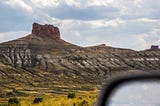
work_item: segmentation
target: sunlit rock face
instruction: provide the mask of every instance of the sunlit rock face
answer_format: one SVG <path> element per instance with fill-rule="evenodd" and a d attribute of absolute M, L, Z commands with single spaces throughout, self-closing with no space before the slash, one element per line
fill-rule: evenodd
<path fill-rule="evenodd" d="M 32 34 L 37 36 L 46 37 L 44 36 L 50 37 L 56 39 L 60 39 L 60 33 L 58 27 L 54 27 L 53 25 L 44 24 L 46 25 L 41 25 L 37 23 L 34 23 L 33 26 L 32 30 Z"/>

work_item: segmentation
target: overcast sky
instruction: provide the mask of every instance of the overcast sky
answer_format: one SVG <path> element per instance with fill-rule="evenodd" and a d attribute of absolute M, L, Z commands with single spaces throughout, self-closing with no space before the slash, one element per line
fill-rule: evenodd
<path fill-rule="evenodd" d="M 129 48 L 137 50 L 141 50 L 143 49 L 150 48 L 150 45 L 160 45 L 160 0 L 0 0 L 0 42 L 2 42 L 21 37 L 31 33 L 32 26 L 33 22 L 37 22 L 41 24 L 52 24 L 59 27 L 61 33 L 61 37 L 65 40 L 72 43 L 82 46 L 88 46 L 102 44 L 104 43 L 111 46 Z"/>

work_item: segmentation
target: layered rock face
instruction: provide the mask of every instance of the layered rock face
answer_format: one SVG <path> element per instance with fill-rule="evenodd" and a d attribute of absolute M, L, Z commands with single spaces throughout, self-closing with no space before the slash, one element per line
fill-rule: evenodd
<path fill-rule="evenodd" d="M 32 32 L 31 34 L 25 37 L 17 39 L 12 41 L 6 42 L 0 44 L 0 55 L 4 57 L 5 58 L 4 60 L 9 64 L 15 67 L 22 67 L 22 68 L 26 67 L 35 66 L 37 61 L 36 58 L 38 54 L 36 53 L 39 49 L 40 52 L 46 52 L 46 48 L 51 50 L 51 49 L 55 47 L 58 39 L 59 42 L 60 38 L 60 33 L 58 28 L 53 26 L 54 25 L 41 25 L 37 23 L 34 23 L 33 25 Z M 50 41 L 47 41 L 48 40 Z M 42 50 L 43 49 L 45 50 Z"/>
<path fill-rule="evenodd" d="M 41 51 L 40 47 L 41 48 L 49 48 L 48 46 L 53 47 L 55 46 L 54 43 L 49 43 L 51 42 L 55 42 L 60 39 L 60 33 L 58 28 L 53 26 L 54 25 L 41 25 L 37 23 L 34 23 L 33 25 L 32 32 L 31 34 L 23 38 L 17 39 L 12 41 L 6 42 L 0 44 L 0 55 L 4 57 L 5 58 L 4 60 L 9 64 L 15 67 L 23 67 L 21 68 L 35 66 L 36 64 L 36 58 L 38 54 L 36 52 L 37 50 Z M 42 52 L 44 51 L 46 50 L 42 50 Z M 50 41 L 47 41 L 48 39 Z M 47 40 L 46 39 L 47 37 Z"/>
<path fill-rule="evenodd" d="M 0 54 L 2 57 L 3 55 L 5 59 L 5 63 L 6 61 L 8 65 L 9 64 L 15 67 L 18 67 L 16 66 L 24 68 L 25 67 L 30 67 L 31 65 L 31 52 L 29 48 L 28 49 L 27 45 L 6 45 L 8 46 L 4 45 L 0 45 L 0 52 L 1 50 Z"/>
<path fill-rule="evenodd" d="M 1 55 L 3 56 L 8 63 L 15 67 L 37 67 L 41 69 L 50 70 L 54 70 L 52 71 L 58 70 L 60 71 L 69 69 L 73 71 L 74 70 L 84 70 L 83 74 L 88 75 L 93 73 L 97 76 L 96 72 L 99 75 L 104 75 L 111 71 L 117 70 L 138 69 L 156 69 L 160 68 L 159 65 L 160 55 L 159 51 L 152 52 L 152 48 L 151 51 L 145 51 L 141 52 L 135 51 L 129 49 L 115 48 L 108 46 L 104 44 L 101 45 L 84 48 L 76 46 L 71 45 L 60 39 L 60 33 L 58 28 L 53 26 L 54 25 L 41 25 L 37 23 L 34 23 L 33 26 L 32 32 L 29 36 L 5 43 L 0 44 Z"/>
<path fill-rule="evenodd" d="M 41 25 L 37 23 L 34 23 L 33 26 L 32 30 L 32 34 L 35 34 L 33 35 L 44 37 L 45 36 L 50 37 L 54 39 L 60 39 L 60 33 L 58 28 L 53 26 L 54 25 L 46 25 L 48 24 L 44 25 Z"/>
<path fill-rule="evenodd" d="M 160 70 L 160 51 L 157 46 L 151 49 L 142 51 L 136 51 L 128 49 L 118 48 L 111 47 L 104 44 L 96 46 L 88 47 L 80 47 L 66 42 L 60 38 L 60 33 L 58 28 L 51 25 L 42 25 L 35 23 L 33 25 L 32 33 L 26 37 L 3 43 L 0 44 L 0 86 L 3 86 L 4 88 L 0 90 L 5 90 L 7 85 L 9 89 L 18 87 L 26 89 L 27 84 L 28 88 L 33 87 L 37 91 L 37 86 L 39 90 L 40 86 L 45 88 L 47 93 L 49 89 L 55 91 L 55 90 L 64 89 L 64 91 L 69 89 L 73 90 L 82 89 L 82 90 L 91 89 L 98 85 L 101 85 L 101 83 L 106 77 L 125 72 L 128 73 L 132 71 L 145 71 L 151 73 L 155 70 Z M 75 88 L 71 88 L 71 84 L 75 85 Z M 13 81 L 15 79 L 15 83 L 13 86 Z M 64 85 L 69 85 L 65 88 Z"/>

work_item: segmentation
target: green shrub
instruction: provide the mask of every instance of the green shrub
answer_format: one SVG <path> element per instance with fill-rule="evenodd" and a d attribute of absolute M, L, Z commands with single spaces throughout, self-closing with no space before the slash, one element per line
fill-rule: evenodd
<path fill-rule="evenodd" d="M 73 103 L 73 106 L 76 106 L 76 103 Z"/>
<path fill-rule="evenodd" d="M 42 102 L 43 102 L 43 98 L 39 97 L 36 97 L 33 101 L 34 105 L 35 104 Z"/>
<path fill-rule="evenodd" d="M 72 98 L 70 99 L 76 98 L 76 94 L 74 93 L 69 93 L 67 97 L 68 99 Z"/>
<path fill-rule="evenodd" d="M 9 98 L 8 103 L 9 104 L 19 104 L 19 100 L 16 98 Z"/>
<path fill-rule="evenodd" d="M 80 100 L 82 100 L 82 97 L 79 97 Z"/>
<path fill-rule="evenodd" d="M 81 106 L 89 106 L 89 105 L 88 101 L 84 100 L 78 105 Z"/>
<path fill-rule="evenodd" d="M 89 98 L 92 98 L 92 96 L 89 96 Z"/>

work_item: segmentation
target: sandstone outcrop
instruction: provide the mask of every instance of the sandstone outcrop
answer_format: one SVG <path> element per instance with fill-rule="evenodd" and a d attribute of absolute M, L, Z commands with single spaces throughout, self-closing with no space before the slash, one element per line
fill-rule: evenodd
<path fill-rule="evenodd" d="M 38 53 L 42 54 L 53 51 L 57 50 L 58 51 L 65 51 L 65 49 L 74 47 L 72 48 L 78 47 L 64 41 L 60 38 L 60 33 L 58 27 L 54 27 L 53 25 L 41 25 L 37 23 L 35 23 L 33 24 L 32 33 L 28 35 L 25 37 L 21 38 L 11 41 L 5 42 L 0 44 L 0 51 L 1 55 L 6 59 L 4 60 L 8 62 L 7 63 L 15 67 L 23 67 L 21 68 L 28 67 L 34 67 L 38 64 L 40 60 L 38 60 L 37 56 L 40 54 Z"/>
<path fill-rule="evenodd" d="M 34 23 L 33 26 L 32 30 L 32 34 L 36 35 L 37 36 L 45 37 L 45 36 L 55 39 L 60 39 L 60 33 L 58 27 L 54 27 L 53 25 L 49 25 L 45 24 L 46 25 L 41 25 L 37 23 Z"/>

